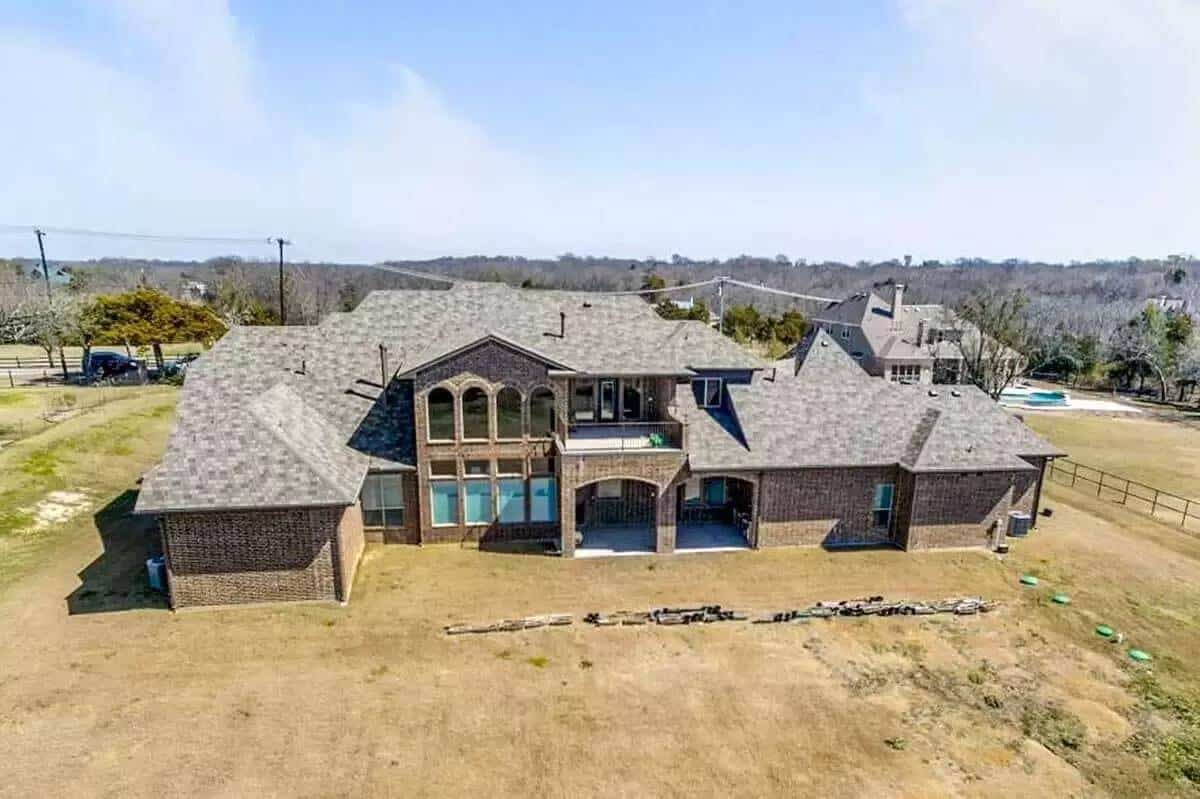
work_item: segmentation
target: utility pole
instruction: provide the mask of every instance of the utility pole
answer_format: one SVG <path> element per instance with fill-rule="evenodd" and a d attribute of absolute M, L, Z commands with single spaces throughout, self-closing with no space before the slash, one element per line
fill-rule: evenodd
<path fill-rule="evenodd" d="M 279 256 L 278 268 L 279 298 L 279 307 L 280 325 L 286 324 L 284 289 L 284 246 L 292 244 L 290 241 L 282 238 L 277 238 L 273 240 L 278 244 Z"/>
<path fill-rule="evenodd" d="M 48 269 L 44 249 L 43 239 L 44 233 L 41 229 L 35 229 L 35 233 L 38 243 L 42 270 L 45 281 L 47 300 L 51 301 L 51 290 Z"/>
<path fill-rule="evenodd" d="M 51 289 L 48 268 L 45 256 L 43 238 L 45 234 L 41 229 L 35 228 L 35 232 L 38 242 L 42 270 L 45 282 L 48 306 L 47 313 L 53 315 Z M 65 383 L 69 376 L 65 358 L 65 354 L 61 340 L 58 339 L 60 362 Z M 56 342 L 57 334 L 53 333 L 50 342 L 52 346 Z M 51 367 L 53 367 L 53 358 L 51 353 L 50 360 Z"/>
<path fill-rule="evenodd" d="M 726 276 L 717 276 L 717 286 L 719 305 L 719 324 L 718 331 L 723 334 L 724 330 L 723 319 L 724 321 L 724 293 L 725 281 L 729 278 Z"/>

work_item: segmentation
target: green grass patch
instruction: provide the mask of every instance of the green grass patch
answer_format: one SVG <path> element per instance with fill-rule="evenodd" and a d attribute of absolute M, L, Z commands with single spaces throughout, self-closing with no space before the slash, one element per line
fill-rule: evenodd
<path fill-rule="evenodd" d="M 28 400 L 19 391 L 11 390 L 13 391 L 0 392 L 0 407 L 13 407 L 24 403 Z"/>
<path fill-rule="evenodd" d="M 32 477 L 52 477 L 57 475 L 57 471 L 66 461 L 56 452 L 56 448 L 48 448 L 32 452 L 19 467 L 22 472 Z"/>
<path fill-rule="evenodd" d="M 1021 719 L 1022 728 L 1025 735 L 1039 742 L 1048 749 L 1071 762 L 1076 753 L 1084 746 L 1086 735 L 1086 728 L 1079 718 L 1058 705 L 1031 705 L 1026 708 Z"/>
<path fill-rule="evenodd" d="M 32 522 L 32 517 L 30 513 L 21 510 L 10 508 L 0 510 L 0 537 L 4 537 L 9 536 L 27 527 Z"/>
<path fill-rule="evenodd" d="M 537 668 L 544 668 L 550 663 L 549 658 L 542 656 L 535 656 L 527 659 L 527 663 Z"/>

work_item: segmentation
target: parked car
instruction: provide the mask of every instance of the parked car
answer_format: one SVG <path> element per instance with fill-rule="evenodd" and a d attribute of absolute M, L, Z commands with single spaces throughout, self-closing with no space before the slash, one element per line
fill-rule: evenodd
<path fill-rule="evenodd" d="M 106 351 L 92 351 L 83 365 L 85 375 L 90 379 L 94 380 L 111 378 L 138 371 L 142 365 L 141 361 L 116 352 Z"/>

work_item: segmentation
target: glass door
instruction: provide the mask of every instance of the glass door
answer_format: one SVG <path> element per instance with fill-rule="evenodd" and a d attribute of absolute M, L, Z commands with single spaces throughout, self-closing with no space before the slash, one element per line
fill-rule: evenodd
<path fill-rule="evenodd" d="M 599 418 L 601 422 L 606 422 L 616 421 L 616 381 L 611 379 L 600 380 Z"/>

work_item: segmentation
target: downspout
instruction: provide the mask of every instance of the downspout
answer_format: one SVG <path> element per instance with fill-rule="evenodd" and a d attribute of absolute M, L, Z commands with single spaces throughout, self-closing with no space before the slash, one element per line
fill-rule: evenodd
<path fill-rule="evenodd" d="M 752 521 L 753 527 L 753 540 L 752 548 L 758 550 L 760 547 L 759 541 L 760 537 L 760 523 L 763 501 L 763 489 L 765 476 L 765 472 L 760 470 L 758 473 L 758 479 L 756 501 L 754 504 L 755 510 L 754 517 Z"/>

